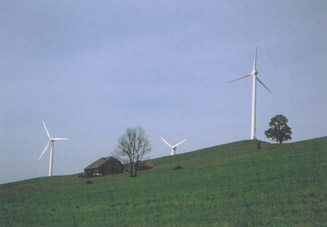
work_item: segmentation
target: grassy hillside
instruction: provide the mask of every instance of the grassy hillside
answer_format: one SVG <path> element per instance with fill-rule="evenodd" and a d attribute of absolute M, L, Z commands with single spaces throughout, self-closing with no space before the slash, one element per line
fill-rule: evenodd
<path fill-rule="evenodd" d="M 35 225 L 70 226 L 106 226 L 110 225 L 147 226 L 181 225 L 186 226 L 212 225 L 221 226 L 242 226 L 265 225 L 285 226 L 298 225 L 306 226 L 325 225 L 327 219 L 327 137 L 282 145 L 265 143 L 261 144 L 262 149 L 257 151 L 255 141 L 242 141 L 183 154 L 161 158 L 153 160 L 155 169 L 139 172 L 138 178 L 130 178 L 125 174 L 93 178 L 94 184 L 85 185 L 85 179 L 77 177 L 77 175 L 39 178 L 20 182 L 0 185 L 0 226 Z M 179 163 L 184 169 L 173 171 L 172 169 Z"/>

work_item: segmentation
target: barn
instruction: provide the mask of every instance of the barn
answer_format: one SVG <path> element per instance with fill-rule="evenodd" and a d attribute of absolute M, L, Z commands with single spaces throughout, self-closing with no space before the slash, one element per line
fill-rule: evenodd
<path fill-rule="evenodd" d="M 138 169 L 141 170 L 145 170 L 152 169 L 154 166 L 152 161 L 142 161 L 144 162 L 140 162 L 139 167 Z"/>
<path fill-rule="evenodd" d="M 90 177 L 105 175 L 110 174 L 114 174 L 123 173 L 124 171 L 124 167 L 120 161 L 112 157 L 104 157 L 94 162 L 90 165 L 84 169 L 85 175 L 85 176 Z"/>

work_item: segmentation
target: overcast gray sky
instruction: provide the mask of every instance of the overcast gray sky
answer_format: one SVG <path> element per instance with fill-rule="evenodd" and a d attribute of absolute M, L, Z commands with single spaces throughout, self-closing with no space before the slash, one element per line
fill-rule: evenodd
<path fill-rule="evenodd" d="M 254 0 L 216 1 L 141 1 L 14 1 L 0 1 L 0 139 L 0 183 L 48 175 L 49 151 L 39 161 L 38 158 L 48 140 L 41 121 L 45 121 L 52 136 L 69 137 L 69 141 L 56 141 L 54 156 L 54 175 L 74 174 L 82 171 L 89 164 L 101 157 L 108 156 L 116 147 L 118 138 L 130 127 L 143 126 L 152 143 L 151 158 L 169 155 L 171 150 L 159 139 L 161 135 L 173 144 L 185 139 L 189 139 L 177 149 L 177 154 L 212 146 L 250 138 L 252 81 L 250 77 L 228 85 L 229 81 L 251 72 L 256 45 L 258 49 L 257 75 L 272 90 L 272 95 L 258 83 L 257 110 L 257 138 L 268 141 L 263 134 L 271 118 L 277 114 L 284 114 L 289 120 L 289 124 L 293 131 L 293 141 L 326 136 L 327 92 L 326 86 L 327 58 L 327 1 L 320 0 L 310 1 L 259 1 Z"/>

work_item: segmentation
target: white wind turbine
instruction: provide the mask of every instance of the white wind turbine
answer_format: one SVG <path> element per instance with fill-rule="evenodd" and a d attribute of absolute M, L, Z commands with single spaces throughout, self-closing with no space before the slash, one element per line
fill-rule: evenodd
<path fill-rule="evenodd" d="M 47 128 L 43 120 L 42 121 L 43 125 L 47 135 L 49 137 L 49 141 L 41 154 L 39 158 L 40 160 L 48 148 L 51 143 L 50 159 L 49 170 L 49 176 L 52 176 L 53 162 L 54 143 L 55 141 L 60 140 L 69 140 L 69 138 L 61 138 L 51 137 Z"/>
<path fill-rule="evenodd" d="M 258 81 L 271 93 L 272 93 L 268 88 L 258 77 L 258 72 L 256 68 L 257 58 L 257 47 L 256 49 L 256 53 L 253 65 L 253 68 L 251 73 L 241 77 L 229 82 L 229 83 L 242 79 L 246 77 L 253 76 L 253 80 L 252 97 L 252 108 L 251 125 L 251 139 L 256 139 L 256 81 Z"/>
<path fill-rule="evenodd" d="M 175 155 L 175 150 L 176 152 L 177 146 L 178 146 L 188 140 L 186 139 L 178 143 L 173 146 L 166 141 L 163 137 L 159 137 L 172 149 L 171 151 L 171 155 Z"/>

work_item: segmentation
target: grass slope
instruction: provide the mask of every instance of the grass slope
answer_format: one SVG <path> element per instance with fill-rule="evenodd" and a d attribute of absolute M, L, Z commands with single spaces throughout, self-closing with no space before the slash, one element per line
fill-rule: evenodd
<path fill-rule="evenodd" d="M 281 145 L 277 144 L 261 143 L 262 149 L 257 151 L 255 141 L 243 141 L 204 149 L 174 156 L 165 157 L 153 160 L 155 169 L 139 172 L 138 178 L 129 178 L 128 174 L 124 174 L 102 177 L 91 179 L 95 183 L 90 185 L 85 184 L 85 180 L 74 175 L 70 176 L 47 177 L 0 185 L 0 226 L 36 226 L 41 225 L 64 226 L 106 226 L 110 225 L 145 226 L 172 226 L 176 225 L 191 226 L 205 226 L 209 225 L 224 226 L 242 226 L 265 225 L 284 226 L 299 225 L 303 226 L 324 225 L 327 221 L 327 137 Z M 178 164 L 185 168 L 175 171 L 171 170 Z"/>

